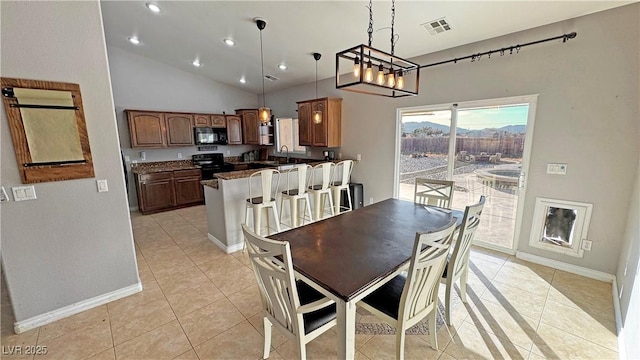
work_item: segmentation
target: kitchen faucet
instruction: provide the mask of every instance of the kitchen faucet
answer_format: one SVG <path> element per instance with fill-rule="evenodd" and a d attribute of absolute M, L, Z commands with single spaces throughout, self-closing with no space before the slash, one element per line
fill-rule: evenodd
<path fill-rule="evenodd" d="M 286 162 L 288 165 L 289 161 L 289 150 L 287 146 L 288 145 L 282 145 L 279 151 L 281 153 L 282 153 L 282 149 L 285 148 L 286 150 Z"/>

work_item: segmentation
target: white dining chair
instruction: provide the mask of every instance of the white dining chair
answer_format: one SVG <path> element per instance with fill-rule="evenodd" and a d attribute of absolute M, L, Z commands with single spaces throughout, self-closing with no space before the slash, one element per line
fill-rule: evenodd
<path fill-rule="evenodd" d="M 243 224 L 242 228 L 247 246 L 250 259 L 258 285 L 261 297 L 264 328 L 264 341 L 263 358 L 267 359 L 270 353 L 271 341 L 271 330 L 273 325 L 297 345 L 299 359 L 306 359 L 306 344 L 331 328 L 336 325 L 336 306 L 334 301 L 321 294 L 300 280 L 296 281 L 293 268 L 289 242 L 268 239 L 255 234 L 250 228 Z"/>
<path fill-rule="evenodd" d="M 278 191 L 280 172 L 274 169 L 264 169 L 251 174 L 248 179 L 249 196 L 246 200 L 245 219 L 245 224 L 249 224 L 250 212 L 253 218 L 253 226 L 255 233 L 260 234 L 261 232 L 263 213 L 267 224 L 267 235 L 269 235 L 271 228 L 269 224 L 269 217 L 268 210 L 272 210 L 276 231 L 280 232 L 278 211 L 276 205 L 276 195 Z M 273 186 L 274 176 L 276 177 L 275 187 Z M 256 190 L 256 183 L 260 184 Z"/>
<path fill-rule="evenodd" d="M 312 169 L 311 165 L 298 165 L 286 171 L 286 190 L 281 192 L 280 213 L 280 223 L 283 224 L 282 218 L 284 211 L 284 204 L 285 200 L 289 200 L 290 219 L 290 227 L 293 228 L 297 227 L 301 220 L 303 225 L 306 218 L 310 222 L 313 220 L 311 211 L 309 195 L 307 188 Z M 301 210 L 299 204 L 303 200 L 303 207 Z"/>
<path fill-rule="evenodd" d="M 448 224 L 441 228 L 427 232 L 417 232 L 408 272 L 400 274 L 356 304 L 396 328 L 396 359 L 404 359 L 405 331 L 424 319 L 427 315 L 431 345 L 437 351 L 436 320 L 438 305 L 438 289 L 442 272 L 444 268 L 456 225 L 456 220 L 455 216 Z"/>
<path fill-rule="evenodd" d="M 452 252 L 444 271 L 441 281 L 446 282 L 445 301 L 445 319 L 447 324 L 451 326 L 451 294 L 456 281 L 460 278 L 460 296 L 463 302 L 467 304 L 466 291 L 466 285 L 468 276 L 469 266 L 470 251 L 473 239 L 480 222 L 480 218 L 485 202 L 485 197 L 481 195 L 480 200 L 477 204 L 466 206 L 461 226 L 460 226 L 455 244 L 452 248 Z"/>
<path fill-rule="evenodd" d="M 334 168 L 331 184 L 332 196 L 336 214 L 339 214 L 343 210 L 348 211 L 352 211 L 352 200 L 349 186 L 350 178 L 353 168 L 353 160 L 344 160 L 337 163 Z M 346 191 L 347 199 L 346 207 L 341 205 L 341 196 L 343 191 Z"/>
<path fill-rule="evenodd" d="M 426 205 L 436 206 L 449 209 L 451 205 L 454 189 L 454 182 L 447 180 L 440 180 L 421 178 L 416 178 L 415 181 L 414 198 L 414 202 Z"/>

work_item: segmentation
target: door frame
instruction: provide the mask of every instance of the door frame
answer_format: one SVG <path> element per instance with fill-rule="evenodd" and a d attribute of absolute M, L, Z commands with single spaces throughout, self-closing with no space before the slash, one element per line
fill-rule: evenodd
<path fill-rule="evenodd" d="M 454 107 L 459 111 L 469 108 L 523 104 L 528 104 L 527 130 L 525 136 L 525 142 L 523 152 L 520 186 L 516 208 L 516 220 L 514 230 L 513 249 L 508 249 L 484 242 L 479 242 L 473 241 L 476 245 L 514 255 L 516 252 L 521 239 L 520 238 L 528 178 L 531 154 L 532 154 L 532 144 L 535 121 L 535 116 L 538 99 L 538 94 L 499 98 L 454 102 L 441 104 L 396 108 L 396 122 L 394 170 L 393 197 L 397 199 L 399 195 L 401 136 L 402 134 L 402 113 L 410 111 L 435 111 L 448 109 L 453 111 Z M 453 136 L 450 136 L 449 151 L 449 159 L 452 159 L 451 149 L 455 149 L 455 128 L 457 125 L 457 116 L 452 114 L 451 125 Z M 453 174 L 453 162 L 449 161 L 447 176 L 449 179 Z"/>

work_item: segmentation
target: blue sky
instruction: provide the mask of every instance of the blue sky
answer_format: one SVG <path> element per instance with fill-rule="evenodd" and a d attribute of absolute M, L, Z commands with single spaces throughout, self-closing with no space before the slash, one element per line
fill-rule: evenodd
<path fill-rule="evenodd" d="M 498 128 L 510 125 L 526 125 L 528 113 L 528 105 L 503 106 L 499 107 L 469 109 L 458 111 L 458 127 L 473 130 L 489 128 Z M 422 122 L 427 121 L 448 126 L 450 125 L 450 111 L 432 111 L 433 115 L 425 115 L 409 116 L 403 117 L 403 122 Z"/>

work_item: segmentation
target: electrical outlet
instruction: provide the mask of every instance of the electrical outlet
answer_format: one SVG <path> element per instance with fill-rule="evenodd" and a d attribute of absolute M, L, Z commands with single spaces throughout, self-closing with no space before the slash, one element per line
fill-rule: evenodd
<path fill-rule="evenodd" d="M 373 204 L 374 200 L 374 198 L 372 197 L 370 197 L 369 202 L 369 204 Z"/>
<path fill-rule="evenodd" d="M 357 154 L 356 156 L 356 160 L 359 161 L 361 161 L 362 160 L 361 155 L 362 154 Z"/>
<path fill-rule="evenodd" d="M 557 163 L 550 163 L 548 164 L 547 165 L 547 174 L 566 175 L 567 169 L 567 164 Z"/>
<path fill-rule="evenodd" d="M 227 150 L 227 155 L 230 155 L 230 150 Z"/>
<path fill-rule="evenodd" d="M 108 192 L 108 184 L 106 179 L 96 180 L 97 184 L 98 193 L 99 192 Z"/>
<path fill-rule="evenodd" d="M 180 152 L 177 153 L 177 158 L 180 159 L 182 159 L 182 153 Z"/>
<path fill-rule="evenodd" d="M 125 163 L 126 161 L 127 163 L 130 162 L 130 157 L 128 156 L 124 156 Z"/>
<path fill-rule="evenodd" d="M 582 249 L 586 251 L 591 251 L 592 247 L 592 241 L 590 240 L 583 239 L 581 246 Z"/>
<path fill-rule="evenodd" d="M 145 151 L 141 151 L 140 154 L 140 159 L 144 161 L 145 159 L 146 161 L 146 153 Z"/>

